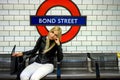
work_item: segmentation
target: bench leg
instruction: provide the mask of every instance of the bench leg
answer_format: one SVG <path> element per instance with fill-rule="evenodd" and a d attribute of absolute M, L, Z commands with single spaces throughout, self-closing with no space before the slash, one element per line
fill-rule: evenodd
<path fill-rule="evenodd" d="M 96 78 L 99 79 L 100 79 L 100 74 L 99 65 L 97 61 L 95 62 L 96 70 Z"/>
<path fill-rule="evenodd" d="M 57 80 L 61 80 L 61 67 L 60 69 L 61 64 L 57 64 Z"/>
<path fill-rule="evenodd" d="M 87 58 L 88 62 L 88 70 L 89 72 L 93 72 L 92 67 L 91 63 L 92 65 L 92 63 L 90 58 Z"/>
<path fill-rule="evenodd" d="M 61 77 L 59 76 L 57 76 L 57 80 L 61 80 Z"/>

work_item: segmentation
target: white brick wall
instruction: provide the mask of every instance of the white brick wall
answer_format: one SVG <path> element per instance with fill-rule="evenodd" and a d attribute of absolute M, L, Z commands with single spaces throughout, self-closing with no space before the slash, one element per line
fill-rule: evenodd
<path fill-rule="evenodd" d="M 81 28 L 75 38 L 68 42 L 63 44 L 63 51 L 66 52 L 71 52 L 71 53 L 75 52 L 79 53 L 94 52 L 115 52 L 120 51 L 120 8 L 119 3 L 120 5 L 120 0 L 72 0 L 76 5 L 79 8 L 81 15 L 87 16 L 87 26 L 81 26 Z M 16 44 L 17 46 L 16 51 L 23 51 L 27 50 L 32 49 L 35 44 L 36 40 L 38 39 L 39 35 L 35 26 L 30 26 L 30 21 L 29 16 L 31 15 L 35 15 L 39 6 L 46 0 L 0 0 L 0 54 L 2 53 L 9 54 L 11 51 L 12 47 Z M 46 15 L 70 15 L 70 12 L 64 8 L 62 7 L 54 7 L 50 9 Z M 63 33 L 66 33 L 70 28 L 70 26 L 61 26 Z M 47 26 L 48 30 L 52 27 L 48 26 Z"/>

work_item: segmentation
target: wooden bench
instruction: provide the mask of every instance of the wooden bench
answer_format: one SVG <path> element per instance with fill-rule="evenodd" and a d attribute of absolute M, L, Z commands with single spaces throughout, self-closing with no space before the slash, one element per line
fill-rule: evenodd
<path fill-rule="evenodd" d="M 79 74 L 80 76 L 82 72 L 87 73 L 89 72 L 87 66 L 87 55 L 83 53 L 64 53 L 64 57 L 62 62 L 61 64 L 57 64 L 57 60 L 56 62 L 57 59 L 55 59 L 55 68 L 54 72 L 46 76 L 44 79 L 65 79 L 71 75 L 72 78 L 72 75 L 76 76 L 76 78 L 79 78 Z M 22 61 L 28 57 L 29 56 L 19 57 L 11 57 L 11 54 L 0 54 L 0 59 L 1 61 L 0 66 L 1 64 L 0 69 L 1 74 L 0 72 L 0 74 L 3 76 L 0 76 L 0 80 L 1 78 L 4 79 L 15 79 L 17 76 L 18 71 L 19 73 L 20 68 L 24 68 L 26 64 L 32 63 L 30 62 L 34 60 L 33 58 L 28 58 L 27 60 L 29 61 L 24 60 L 26 61 Z M 15 47 L 16 47 L 15 45 L 11 53 L 15 52 Z M 17 64 L 16 64 L 12 62 L 11 64 L 11 61 L 17 61 Z M 11 68 L 12 70 L 16 69 L 16 71 L 14 72 L 12 71 L 11 73 Z M 25 63 L 23 64 L 22 65 L 21 67 L 21 62 L 22 63 Z M 11 67 L 12 65 L 12 69 Z"/>
<path fill-rule="evenodd" d="M 64 53 L 64 57 L 61 64 L 57 64 L 55 58 L 55 69 L 53 73 L 49 74 L 43 78 L 46 79 L 53 79 L 51 80 L 56 79 L 89 79 L 93 80 L 91 79 L 104 78 L 120 78 L 120 74 L 118 68 L 118 61 L 116 55 L 117 54 L 111 53 Z M 14 72 L 12 72 L 13 73 L 15 73 L 11 75 L 11 59 L 11 54 L 0 54 L 0 80 L 7 80 L 7 79 L 11 80 L 15 80 L 17 76 L 18 75 Z M 16 58 L 18 57 L 13 58 L 13 60 L 18 60 L 19 63 L 20 66 L 21 64 L 21 62 L 19 62 L 20 59 L 20 61 L 26 59 L 25 55 L 24 57 L 20 57 Z M 18 69 L 19 66 L 20 68 L 25 67 L 25 63 L 28 64 L 29 64 L 29 59 L 26 60 L 28 61 L 24 60 L 27 62 L 22 61 L 24 62 L 21 67 L 16 64 Z M 90 63 L 88 59 L 89 58 L 91 59 Z M 111 75 L 113 74 L 114 71 L 115 73 L 115 75 Z M 11 51 L 13 52 L 15 51 L 15 47 L 14 50 Z M 89 71 L 92 70 L 93 72 Z M 31 58 L 30 61 L 32 60 Z M 97 62 L 97 66 L 96 64 Z M 19 68 L 18 70 L 20 70 Z M 13 67 L 13 64 L 12 65 Z M 106 74 L 107 73 L 109 74 Z"/>
<path fill-rule="evenodd" d="M 92 53 L 90 54 L 92 58 L 96 60 L 99 64 L 100 70 L 102 71 L 107 70 L 105 71 L 109 70 L 107 71 L 112 70 L 118 71 L 118 59 L 116 54 L 114 53 Z M 93 63 L 92 66 L 93 67 L 95 67 Z"/>
<path fill-rule="evenodd" d="M 73 54 L 69 53 L 65 53 L 64 56 L 65 56 L 61 65 L 58 65 L 61 66 L 61 68 L 57 71 L 58 66 L 57 65 L 57 63 L 55 63 L 55 68 L 54 72 L 46 76 L 44 79 L 56 79 L 61 77 L 61 79 L 67 79 L 68 76 L 69 78 L 71 74 L 71 78 L 73 78 L 72 75 L 76 76 L 76 78 L 79 78 L 79 74 L 80 75 L 83 73 L 81 72 L 88 73 L 87 67 L 86 54 L 80 54 L 80 55 L 77 53 Z M 11 67 L 11 55 L 9 54 L 0 54 L 0 63 L 1 61 L 0 66 L 0 79 L 14 79 L 12 80 L 16 79 L 17 75 L 16 73 L 15 73 L 11 75 L 11 69 L 10 71 Z M 58 74 L 58 78 L 57 76 Z"/>
<path fill-rule="evenodd" d="M 91 60 L 91 66 L 92 70 L 96 70 L 96 74 L 97 76 L 95 77 L 100 78 L 106 78 L 104 77 L 111 78 L 120 78 L 119 75 L 120 77 L 118 62 L 118 58 L 116 54 L 117 53 L 87 53 L 89 57 Z"/>

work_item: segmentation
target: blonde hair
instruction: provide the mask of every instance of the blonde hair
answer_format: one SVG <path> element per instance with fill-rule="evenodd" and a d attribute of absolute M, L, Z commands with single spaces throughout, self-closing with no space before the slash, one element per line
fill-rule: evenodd
<path fill-rule="evenodd" d="M 46 38 L 46 44 L 45 48 L 43 52 L 44 54 L 51 50 L 55 45 L 55 42 L 53 41 L 50 46 L 50 42 L 49 38 Z M 50 32 L 54 31 L 58 31 L 58 35 L 59 41 L 61 39 L 62 31 L 62 29 L 60 27 L 56 26 L 54 27 L 49 31 L 48 36 Z"/>

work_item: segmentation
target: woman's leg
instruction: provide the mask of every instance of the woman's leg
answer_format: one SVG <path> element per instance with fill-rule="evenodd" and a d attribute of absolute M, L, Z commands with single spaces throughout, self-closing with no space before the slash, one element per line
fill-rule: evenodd
<path fill-rule="evenodd" d="M 32 74 L 40 67 L 41 67 L 41 64 L 35 62 L 31 64 L 24 69 L 20 75 L 20 79 L 23 80 L 29 80 Z"/>
<path fill-rule="evenodd" d="M 40 80 L 41 79 L 48 74 L 52 72 L 53 72 L 54 68 L 53 64 L 43 64 L 37 71 L 32 74 L 34 75 L 32 75 L 30 80 Z"/>

